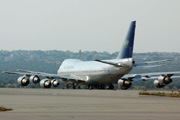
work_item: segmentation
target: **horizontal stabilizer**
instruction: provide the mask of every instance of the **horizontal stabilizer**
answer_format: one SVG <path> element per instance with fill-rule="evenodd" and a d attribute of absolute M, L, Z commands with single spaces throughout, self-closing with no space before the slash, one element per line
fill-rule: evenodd
<path fill-rule="evenodd" d="M 165 60 L 153 61 L 144 62 L 140 63 L 136 63 L 135 66 L 144 66 L 145 65 L 158 63 L 170 61 L 172 60 L 166 59 Z"/>
<path fill-rule="evenodd" d="M 150 65 L 146 66 L 137 66 L 133 68 L 133 70 L 146 69 L 158 67 L 164 66 L 166 65 Z"/>
<path fill-rule="evenodd" d="M 112 65 L 117 67 L 121 67 L 123 66 L 119 63 L 114 63 L 105 61 L 99 60 L 96 59 L 95 61 L 107 64 Z"/>

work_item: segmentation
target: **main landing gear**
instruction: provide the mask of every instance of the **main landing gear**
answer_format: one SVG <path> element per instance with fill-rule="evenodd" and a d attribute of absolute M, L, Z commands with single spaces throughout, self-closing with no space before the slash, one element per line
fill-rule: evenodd
<path fill-rule="evenodd" d="M 79 84 L 80 83 L 75 83 L 77 84 L 73 83 L 69 85 L 67 83 L 66 86 L 67 90 L 68 89 L 72 87 L 74 89 L 76 89 L 77 85 L 80 90 L 81 89 L 80 86 L 78 86 Z"/>
<path fill-rule="evenodd" d="M 96 86 L 92 85 L 88 85 L 88 89 L 91 89 L 89 90 L 94 89 L 103 89 L 101 90 L 105 89 L 114 90 L 115 88 L 113 84 L 108 84 L 110 85 L 100 85 Z"/>

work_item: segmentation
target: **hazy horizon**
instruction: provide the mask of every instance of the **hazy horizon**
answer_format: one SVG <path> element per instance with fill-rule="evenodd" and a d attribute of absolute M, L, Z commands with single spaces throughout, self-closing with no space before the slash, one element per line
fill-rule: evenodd
<path fill-rule="evenodd" d="M 15 50 L 3 50 L 1 49 L 0 51 L 6 51 L 10 52 L 17 51 L 40 51 L 45 52 L 52 51 L 56 51 L 67 52 L 67 51 L 75 53 L 79 53 L 80 50 L 78 51 L 64 50 L 21 50 L 23 49 Z M 155 51 L 151 52 L 132 52 L 135 54 L 141 54 L 141 53 L 143 54 L 146 53 L 144 54 L 149 53 L 180 53 L 180 52 L 158 52 Z M 100 53 L 107 52 L 108 54 L 112 54 L 120 52 L 119 51 L 111 52 L 113 53 L 106 51 L 94 51 L 96 50 L 92 51 L 86 51 L 88 50 L 82 51 L 81 49 L 81 52 L 95 52 Z"/>

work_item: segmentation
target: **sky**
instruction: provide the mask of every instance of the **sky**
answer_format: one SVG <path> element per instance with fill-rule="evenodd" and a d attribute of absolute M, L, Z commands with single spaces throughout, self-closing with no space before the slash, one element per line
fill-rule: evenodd
<path fill-rule="evenodd" d="M 138 53 L 151 52 L 180 52 L 180 0 L 0 0 L 0 50 L 58 50 L 65 51 L 69 50 L 77 53 L 79 50 L 86 51 L 95 51 L 102 52 L 106 51 L 110 53 L 119 51 L 125 38 L 131 21 L 136 20 L 136 31 L 134 47 L 134 52 Z"/>

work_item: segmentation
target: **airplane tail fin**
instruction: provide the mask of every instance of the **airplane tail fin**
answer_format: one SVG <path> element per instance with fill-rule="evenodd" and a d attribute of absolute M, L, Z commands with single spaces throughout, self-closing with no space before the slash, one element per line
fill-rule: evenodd
<path fill-rule="evenodd" d="M 117 57 L 117 59 L 130 58 L 132 58 L 133 52 L 134 39 L 135 33 L 136 21 L 132 21 L 127 35 L 122 47 L 122 48 Z"/>

